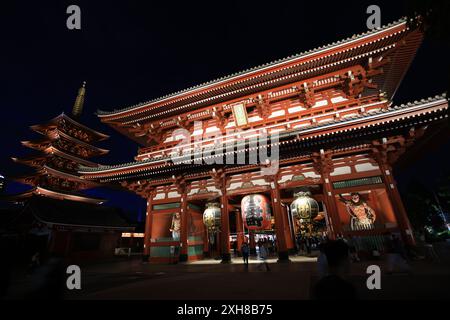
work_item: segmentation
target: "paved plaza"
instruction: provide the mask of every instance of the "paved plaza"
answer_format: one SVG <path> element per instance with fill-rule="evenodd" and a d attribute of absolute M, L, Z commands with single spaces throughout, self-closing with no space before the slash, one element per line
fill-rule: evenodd
<path fill-rule="evenodd" d="M 172 265 L 159 265 L 145 264 L 137 260 L 98 265 L 83 268 L 83 281 L 82 290 L 67 293 L 66 298 L 71 299 L 161 299 L 180 300 L 191 299 L 195 300 L 214 299 L 254 299 L 258 300 L 273 299 L 309 299 L 311 286 L 317 281 L 316 258 L 300 257 L 291 257 L 291 263 L 277 263 L 275 259 L 269 259 L 270 273 L 264 267 L 260 268 L 260 260 L 251 259 L 248 269 L 243 265 L 241 259 L 235 258 L 231 264 L 222 264 L 216 260 L 205 260 L 191 263 Z M 353 263 L 349 278 L 357 289 L 359 297 L 365 299 L 450 298 L 450 272 L 447 265 L 422 262 L 413 262 L 411 274 L 382 275 L 382 289 L 369 291 L 366 287 L 366 268 L 369 263 Z M 378 262 L 383 271 L 383 261 Z"/>
<path fill-rule="evenodd" d="M 240 258 L 233 258 L 232 263 L 223 264 L 218 260 L 210 259 L 194 262 L 165 265 L 144 263 L 138 258 L 125 259 L 81 266 L 81 290 L 65 290 L 62 298 L 71 300 L 118 299 L 200 300 L 237 300 L 241 299 L 262 300 L 287 300 L 309 299 L 311 287 L 318 280 L 316 257 L 290 256 L 291 263 L 277 263 L 276 258 L 267 259 L 271 270 L 267 272 L 259 259 L 251 258 L 247 269 Z M 416 261 L 411 263 L 412 268 L 410 274 L 387 274 L 382 271 L 387 269 L 383 261 L 352 263 L 348 279 L 355 285 L 360 299 L 405 299 L 428 298 L 450 298 L 450 270 L 446 262 L 434 263 L 423 261 Z M 7 299 L 22 299 L 32 290 L 33 276 L 19 276 L 12 282 Z M 366 267 L 371 264 L 378 264 L 382 269 L 381 290 L 368 290 L 366 286 Z"/>

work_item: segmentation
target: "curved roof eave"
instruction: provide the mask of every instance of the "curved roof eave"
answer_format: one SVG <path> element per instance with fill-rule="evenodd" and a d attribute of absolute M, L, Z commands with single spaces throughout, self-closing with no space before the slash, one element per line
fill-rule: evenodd
<path fill-rule="evenodd" d="M 151 104 L 162 102 L 165 100 L 171 99 L 200 90 L 206 89 L 209 87 L 244 76 L 248 76 L 254 73 L 263 71 L 267 69 L 281 65 L 301 58 L 305 58 L 311 55 L 335 49 L 341 46 L 349 44 L 353 42 L 358 41 L 366 37 L 372 36 L 375 34 L 384 32 L 392 28 L 394 28 L 407 23 L 407 17 L 403 17 L 397 21 L 388 24 L 382 27 L 359 34 L 356 34 L 343 40 L 339 41 L 307 51 L 288 57 L 271 62 L 220 78 L 204 83 L 170 94 L 151 100 L 117 110 L 109 111 L 97 110 L 97 116 L 101 118 L 119 115 L 130 111 L 149 106 Z"/>
<path fill-rule="evenodd" d="M 145 170 L 145 166 L 152 164 L 168 162 L 170 159 L 150 159 L 148 160 L 138 161 L 116 165 L 110 166 L 100 165 L 99 167 L 93 168 L 81 166 L 78 172 L 83 176 L 84 175 L 108 173 L 113 172 L 117 172 L 124 169 L 128 169 Z M 390 107 L 389 110 L 384 111 L 380 111 L 380 115 L 389 113 L 394 112 L 399 112 L 409 108 L 412 108 L 439 102 L 448 101 L 446 93 L 438 95 L 410 103 Z M 297 131 L 299 132 L 290 133 L 290 135 L 296 135 L 300 133 L 304 133 L 308 130 L 317 130 L 330 125 L 340 125 L 346 123 L 363 119 L 365 117 L 357 117 L 343 121 L 341 120 L 312 127 L 306 127 Z M 155 166 L 158 167 L 162 167 L 165 165 Z"/>

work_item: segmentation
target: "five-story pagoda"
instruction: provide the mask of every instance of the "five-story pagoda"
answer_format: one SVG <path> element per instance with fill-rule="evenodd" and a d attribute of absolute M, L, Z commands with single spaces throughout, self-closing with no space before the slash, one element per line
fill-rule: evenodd
<path fill-rule="evenodd" d="M 94 182 L 81 179 L 77 172 L 79 165 L 90 167 L 95 167 L 99 165 L 87 159 L 107 154 L 108 150 L 95 147 L 93 143 L 107 139 L 107 135 L 91 129 L 76 121 L 81 114 L 83 109 L 86 83 L 84 82 L 79 91 L 72 110 L 72 117 L 63 113 L 47 122 L 31 126 L 32 130 L 42 135 L 41 139 L 29 141 L 22 141 L 23 145 L 38 152 L 23 158 L 11 158 L 16 162 L 30 166 L 35 169 L 33 174 L 19 177 L 15 180 L 35 187 L 23 196 L 36 194 L 58 199 L 78 201 L 93 203 L 103 203 L 102 199 L 89 198 L 83 195 L 78 191 L 96 186 Z"/>

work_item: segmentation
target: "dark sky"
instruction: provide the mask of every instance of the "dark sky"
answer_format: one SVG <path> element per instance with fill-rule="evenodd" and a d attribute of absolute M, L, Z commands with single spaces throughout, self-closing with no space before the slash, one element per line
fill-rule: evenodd
<path fill-rule="evenodd" d="M 7 175 L 21 174 L 24 168 L 9 161 L 11 156 L 22 156 L 31 152 L 21 146 L 19 141 L 37 137 L 28 129 L 30 125 L 48 120 L 62 112 L 70 113 L 77 90 L 83 80 L 87 80 L 87 93 L 84 113 L 80 121 L 112 136 L 100 145 L 111 150 L 110 154 L 97 161 L 107 164 L 131 161 L 137 150 L 136 144 L 100 122 L 94 114 L 97 109 L 108 110 L 125 107 L 226 75 L 349 37 L 354 34 L 366 31 L 367 5 L 378 4 L 381 8 L 382 24 L 389 23 L 405 15 L 407 6 L 403 1 L 275 1 L 271 2 L 211 1 L 203 3 L 196 1 L 184 1 L 179 3 L 172 1 L 2 1 L 0 13 L 0 103 L 2 119 L 0 130 L 1 147 L 0 160 L 0 173 Z M 426 39 L 395 98 L 395 102 L 402 103 L 438 94 L 446 90 L 449 66 L 449 45 Z M 74 3 L 81 7 L 82 29 L 78 31 L 66 29 L 66 7 Z M 142 205 L 133 196 L 115 197 L 111 204 L 120 204 L 132 210 Z M 444 163 L 449 158 L 445 152 Z"/>

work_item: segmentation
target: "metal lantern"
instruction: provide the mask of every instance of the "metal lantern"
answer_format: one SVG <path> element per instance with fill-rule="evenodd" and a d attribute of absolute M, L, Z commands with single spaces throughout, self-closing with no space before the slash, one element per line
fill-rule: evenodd
<path fill-rule="evenodd" d="M 310 196 L 312 194 L 309 192 L 300 192 L 294 195 L 296 198 L 292 203 L 290 207 L 293 217 L 297 219 L 302 222 L 310 222 L 318 215 L 319 211 L 319 206 L 317 201 Z"/>
<path fill-rule="evenodd" d="M 265 196 L 258 194 L 254 194 L 252 195 L 248 195 L 244 197 L 241 202 L 241 207 L 242 215 L 245 227 L 250 230 L 257 230 L 270 229 L 271 225 L 271 211 L 269 202 Z"/>
<path fill-rule="evenodd" d="M 203 222 L 207 228 L 209 232 L 214 232 L 220 230 L 221 224 L 221 211 L 220 204 L 218 203 L 207 203 L 206 208 L 203 214 Z"/>

